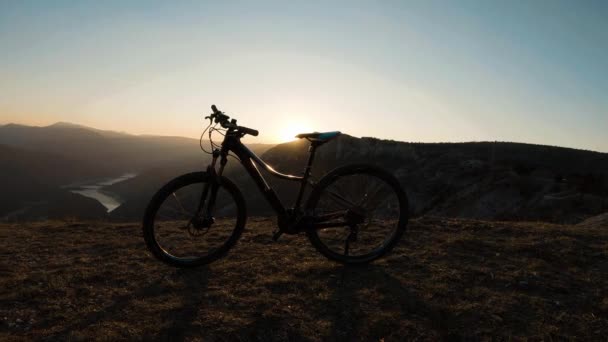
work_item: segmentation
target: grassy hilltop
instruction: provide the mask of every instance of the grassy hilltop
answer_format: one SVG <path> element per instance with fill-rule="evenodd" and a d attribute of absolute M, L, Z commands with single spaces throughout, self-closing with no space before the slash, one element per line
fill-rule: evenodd
<path fill-rule="evenodd" d="M 328 261 L 315 252 L 304 237 L 285 236 L 277 243 L 270 241 L 274 222 L 264 218 L 251 218 L 241 240 L 227 257 L 209 266 L 193 270 L 178 270 L 159 263 L 146 252 L 138 223 L 72 222 L 46 221 L 37 223 L 0 225 L 0 340 L 53 339 L 57 340 L 124 339 L 249 340 L 386 340 L 488 339 L 493 336 L 503 340 L 528 338 L 551 340 L 561 339 L 602 340 L 608 335 L 608 228 L 598 223 L 580 226 L 426 218 L 414 221 L 400 244 L 392 254 L 367 266 L 350 268 Z"/>

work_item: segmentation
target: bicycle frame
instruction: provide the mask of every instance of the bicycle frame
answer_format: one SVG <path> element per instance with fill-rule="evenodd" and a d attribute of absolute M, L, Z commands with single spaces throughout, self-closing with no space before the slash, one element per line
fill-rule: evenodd
<path fill-rule="evenodd" d="M 316 150 L 322 143 L 317 141 L 312 141 L 309 150 L 309 156 L 303 176 L 290 175 L 279 172 L 266 163 L 240 141 L 242 133 L 229 129 L 226 133 L 220 149 L 214 150 L 212 162 L 206 170 L 217 180 L 221 176 L 226 165 L 229 152 L 234 152 L 248 173 L 273 209 L 277 214 L 280 231 L 289 233 L 298 232 L 298 223 L 305 219 L 305 223 L 317 229 L 337 227 L 359 223 L 357 218 L 358 214 L 348 210 L 342 213 L 333 213 L 314 217 L 303 215 L 299 210 L 307 183 L 315 188 L 315 183 L 309 180 L 313 161 Z M 286 208 L 278 196 L 266 181 L 258 168 L 259 165 L 274 176 L 286 180 L 300 182 L 300 188 L 293 209 Z M 207 206 L 207 218 L 212 218 L 211 213 L 219 186 L 216 180 L 212 183 L 210 200 Z M 353 208 L 357 206 L 338 194 L 329 191 L 328 193 L 337 200 L 347 204 Z M 199 212 L 203 207 L 209 190 L 206 186 L 202 194 L 199 206 Z M 338 217 L 345 217 L 345 221 L 327 222 Z M 218 156 L 220 160 L 220 166 L 217 173 L 215 169 Z M 296 230 L 290 229 L 291 225 L 296 223 Z"/>
<path fill-rule="evenodd" d="M 240 162 L 248 173 L 273 209 L 279 218 L 283 218 L 287 217 L 287 209 L 278 196 L 268 183 L 261 173 L 258 167 L 261 167 L 274 176 L 283 179 L 296 182 L 300 182 L 300 188 L 293 208 L 295 213 L 299 211 L 303 195 L 307 184 L 314 185 L 309 179 L 316 149 L 319 144 L 312 143 L 309 150 L 310 153 L 303 176 L 299 176 L 281 173 L 266 163 L 240 141 L 241 137 L 238 132 L 227 131 L 219 153 L 215 153 L 213 161 L 210 167 L 214 170 L 208 170 L 215 173 L 215 160 L 220 156 L 220 167 L 216 175 L 221 176 L 227 161 L 228 152 L 232 152 L 239 158 Z"/>

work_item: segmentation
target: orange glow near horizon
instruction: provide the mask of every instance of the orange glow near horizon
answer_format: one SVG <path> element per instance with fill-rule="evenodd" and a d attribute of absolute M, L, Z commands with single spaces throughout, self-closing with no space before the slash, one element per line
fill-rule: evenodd
<path fill-rule="evenodd" d="M 312 131 L 309 124 L 301 121 L 290 121 L 281 127 L 277 134 L 279 143 L 287 142 L 291 141 L 296 140 L 296 135 L 302 133 L 307 133 Z"/>

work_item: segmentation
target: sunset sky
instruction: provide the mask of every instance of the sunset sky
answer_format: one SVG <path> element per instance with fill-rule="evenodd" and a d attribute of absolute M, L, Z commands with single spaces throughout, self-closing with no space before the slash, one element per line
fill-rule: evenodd
<path fill-rule="evenodd" d="M 0 1 L 0 124 L 12 122 L 41 125 L 62 121 L 127 132 L 197 137 L 212 103 L 245 125 L 260 130 L 261 134 L 248 142 L 278 142 L 286 139 L 284 131 L 340 130 L 355 136 L 373 136 L 404 141 L 437 142 L 495 140 L 549 144 L 608 152 L 608 1 L 222 1 Z"/>

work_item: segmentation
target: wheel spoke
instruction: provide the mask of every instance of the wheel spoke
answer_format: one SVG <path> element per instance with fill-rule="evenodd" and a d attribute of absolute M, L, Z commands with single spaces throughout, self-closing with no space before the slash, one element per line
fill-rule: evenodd
<path fill-rule="evenodd" d="M 351 208 L 356 206 L 355 203 L 347 199 L 343 196 L 329 189 L 327 193 L 331 195 L 332 199 L 334 199 L 336 203 L 340 203 L 341 207 L 345 209 Z"/>
<path fill-rule="evenodd" d="M 333 184 L 334 185 L 336 189 L 338 194 L 348 203 L 352 203 L 356 202 L 352 200 L 353 195 L 354 195 L 352 191 L 354 187 L 353 185 L 357 185 L 355 184 L 350 184 L 353 182 L 338 182 Z"/>
<path fill-rule="evenodd" d="M 374 200 L 376 199 L 378 194 L 381 192 L 383 184 L 375 184 L 375 186 L 371 189 L 366 188 L 366 193 L 363 200 L 362 201 L 359 205 L 367 209 L 368 209 L 367 204 L 376 202 Z M 378 201 L 376 206 L 370 209 L 375 209 L 379 204 L 380 202 Z"/>
<path fill-rule="evenodd" d="M 192 213 L 186 210 L 181 203 L 181 202 L 177 197 L 174 191 L 172 194 L 172 196 L 175 200 L 181 209 L 184 214 L 187 214 L 187 216 L 194 216 Z"/>

